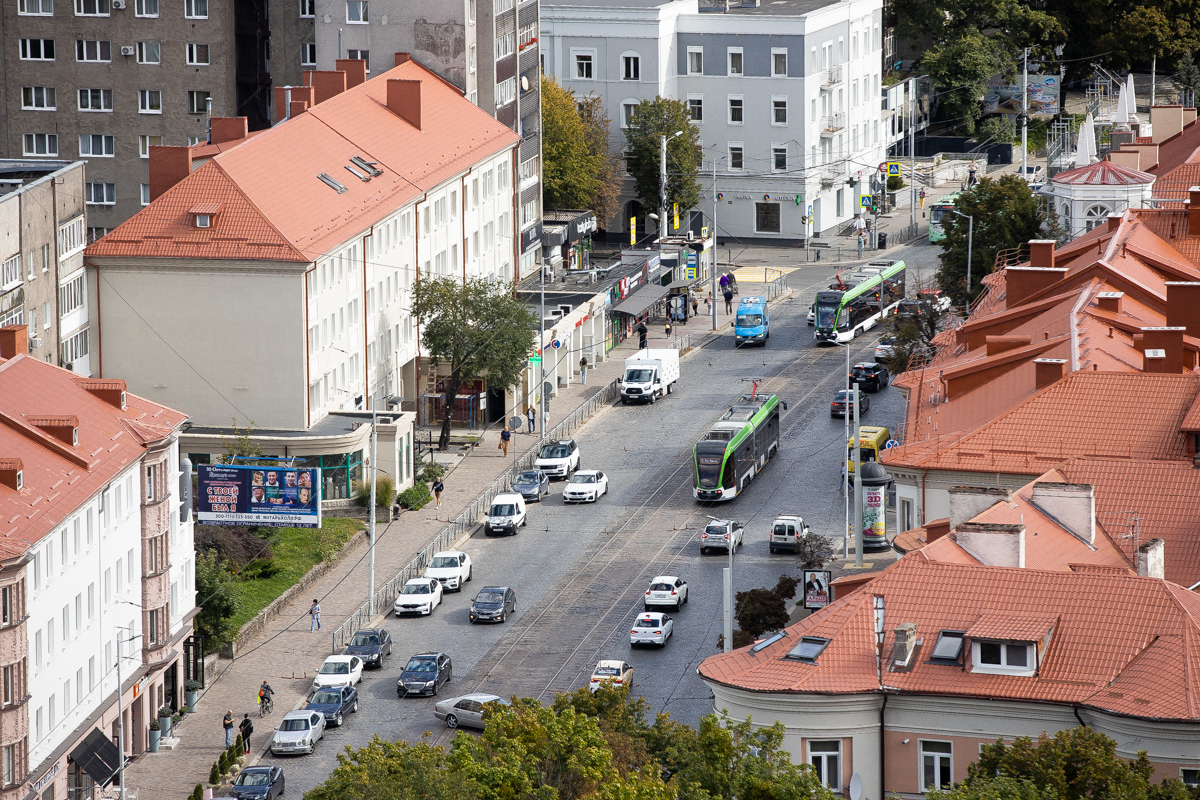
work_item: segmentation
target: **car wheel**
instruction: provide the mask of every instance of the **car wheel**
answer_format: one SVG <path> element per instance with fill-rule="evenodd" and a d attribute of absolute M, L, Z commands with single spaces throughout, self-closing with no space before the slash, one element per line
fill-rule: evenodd
<path fill-rule="evenodd" d="M 769 546 L 769 552 L 774 555 L 777 551 L 776 547 L 772 546 Z"/>
<path fill-rule="evenodd" d="M 499 620 L 502 624 L 506 622 L 507 617 L 507 613 L 506 612 L 502 612 L 502 613 Z"/>
<path fill-rule="evenodd" d="M 467 575 L 466 581 L 469 582 L 472 580 L 473 574 L 473 567 L 470 567 L 468 573 L 468 577 Z"/>
<path fill-rule="evenodd" d="M 353 713 L 357 713 L 359 709 L 359 702 L 357 698 L 356 699 L 352 707 L 351 712 Z"/>
<path fill-rule="evenodd" d="M 436 680 L 435 680 L 431 695 L 435 697 L 439 695 L 439 686 Z"/>
<path fill-rule="evenodd" d="M 681 611 L 682 607 L 684 601 L 681 599 L 676 603 L 675 608 L 675 610 L 677 613 Z"/>
<path fill-rule="evenodd" d="M 621 403 L 622 405 L 626 405 L 628 404 L 628 400 L 625 396 L 621 398 Z"/>
<path fill-rule="evenodd" d="M 644 604 L 644 611 L 647 612 L 651 611 L 651 606 L 647 604 Z"/>
<path fill-rule="evenodd" d="M 334 723 L 336 727 L 340 727 L 343 725 L 344 719 L 343 715 L 340 711 L 335 718 Z"/>
<path fill-rule="evenodd" d="M 454 729 L 458 727 L 458 721 L 456 715 L 452 714 L 448 714 L 446 718 L 446 724 L 447 728 Z"/>
<path fill-rule="evenodd" d="M 683 598 L 683 603 L 686 604 L 689 602 L 690 596 L 690 592 L 685 592 Z"/>
<path fill-rule="evenodd" d="M 670 394 L 673 392 L 673 383 L 669 383 L 667 387 L 667 393 Z"/>

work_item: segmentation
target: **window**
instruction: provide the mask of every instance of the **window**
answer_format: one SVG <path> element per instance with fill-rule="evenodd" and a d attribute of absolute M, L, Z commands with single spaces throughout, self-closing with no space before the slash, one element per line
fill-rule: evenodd
<path fill-rule="evenodd" d="M 64 258 L 85 246 L 84 235 L 84 218 L 83 215 L 60 226 L 58 232 L 58 242 L 59 258 Z"/>
<path fill-rule="evenodd" d="M 785 171 L 787 168 L 787 150 L 786 146 L 774 146 L 772 149 L 773 163 L 772 161 L 773 169 L 777 171 Z"/>
<path fill-rule="evenodd" d="M 703 74 L 703 47 L 697 46 L 689 46 L 687 49 L 687 73 L 690 75 L 698 75 Z"/>
<path fill-rule="evenodd" d="M 187 63 L 190 65 L 207 65 L 210 63 L 209 58 L 209 45 L 205 43 L 187 43 Z"/>
<path fill-rule="evenodd" d="M 780 204 L 773 202 L 757 202 L 756 207 L 756 233 L 781 233 L 780 218 Z"/>
<path fill-rule="evenodd" d="M 22 108 L 26 110 L 56 110 L 56 90 L 52 87 L 38 87 L 22 87 Z"/>
<path fill-rule="evenodd" d="M 19 285 L 21 281 L 20 260 L 19 255 L 11 258 L 4 262 L 0 270 L 0 285 L 5 291 L 11 286 Z"/>
<path fill-rule="evenodd" d="M 467 24 L 474 24 L 476 19 L 476 0 L 468 0 Z"/>
<path fill-rule="evenodd" d="M 13 703 L 15 698 L 14 673 L 14 669 L 13 665 L 8 665 L 3 668 L 2 675 L 0 675 L 0 701 L 5 705 L 9 705 Z"/>
<path fill-rule="evenodd" d="M 54 39 L 20 39 L 20 56 L 21 60 L 30 60 L 53 61 L 55 57 Z"/>
<path fill-rule="evenodd" d="M 12 624 L 14 618 L 12 598 L 13 600 L 12 586 L 6 586 L 0 589 L 0 624 L 7 626 Z"/>
<path fill-rule="evenodd" d="M 370 56 L 368 50 L 364 50 L 348 49 L 347 54 L 347 58 L 353 60 L 360 60 L 364 61 L 364 68 L 367 73 L 370 73 Z"/>
<path fill-rule="evenodd" d="M 144 89 L 139 91 L 139 113 L 146 114 L 162 114 L 161 95 L 161 90 L 152 90 Z"/>
<path fill-rule="evenodd" d="M 85 272 L 59 288 L 60 315 L 65 315 L 83 306 L 85 293 Z"/>
<path fill-rule="evenodd" d="M 639 102 L 634 100 L 627 100 L 622 103 L 621 110 L 621 125 L 624 129 L 630 127 Z"/>
<path fill-rule="evenodd" d="M 515 50 L 515 33 L 506 33 L 497 37 L 496 42 L 496 61 L 511 55 Z"/>
<path fill-rule="evenodd" d="M 150 147 L 163 145 L 163 137 L 160 135 L 139 135 L 139 157 L 148 159 Z"/>
<path fill-rule="evenodd" d="M 78 62 L 111 62 L 111 47 L 109 41 L 97 40 L 76 40 L 76 56 Z"/>
<path fill-rule="evenodd" d="M 703 120 L 703 95 L 688 95 L 687 100 L 690 117 L 691 121 L 695 122 L 699 122 Z"/>
<path fill-rule="evenodd" d="M 47 301 L 42 304 L 43 330 L 48 330 L 51 325 L 51 303 Z"/>
<path fill-rule="evenodd" d="M 159 640 L 159 609 L 151 609 L 148 614 L 149 621 L 148 642 L 151 644 L 157 644 Z"/>
<path fill-rule="evenodd" d="M 85 200 L 87 205 L 115 205 L 115 183 L 90 182 L 85 184 Z"/>
<path fill-rule="evenodd" d="M 114 155 L 115 137 L 110 135 L 99 135 L 79 134 L 79 156 L 110 157 Z"/>
<path fill-rule="evenodd" d="M 138 63 L 145 64 L 157 64 L 161 63 L 161 52 L 160 43 L 156 41 L 141 41 L 137 43 L 137 57 Z"/>
<path fill-rule="evenodd" d="M 208 0 L 185 0 L 185 17 L 191 19 L 204 19 L 208 18 Z"/>
<path fill-rule="evenodd" d="M 623 80 L 630 81 L 636 81 L 640 80 L 640 57 L 636 55 L 631 56 L 623 56 Z"/>
<path fill-rule="evenodd" d="M 500 108 L 513 102 L 515 98 L 516 81 L 515 77 L 504 80 L 497 85 L 496 92 L 496 107 Z"/>
<path fill-rule="evenodd" d="M 207 103 L 210 93 L 206 91 L 197 91 L 193 90 L 188 92 L 188 103 L 189 113 L 194 114 L 202 114 L 206 112 Z"/>
<path fill-rule="evenodd" d="M 468 66 L 469 72 L 473 73 L 477 70 L 476 45 L 471 45 L 468 50 Z"/>
<path fill-rule="evenodd" d="M 514 8 L 514 0 L 494 0 L 494 14 L 499 15 Z"/>
<path fill-rule="evenodd" d="M 368 2 L 365 0 L 348 0 L 346 7 L 346 19 L 348 23 L 365 24 L 369 22 L 368 15 Z"/>
<path fill-rule="evenodd" d="M 732 96 L 728 98 L 728 123 L 732 125 L 741 125 L 743 122 L 743 96 Z"/>
<path fill-rule="evenodd" d="M 302 18 L 311 18 L 315 17 L 315 0 L 300 0 L 299 5 L 299 16 Z"/>
<path fill-rule="evenodd" d="M 919 745 L 921 762 L 921 791 L 927 791 L 933 789 L 949 789 L 952 782 L 952 742 L 929 741 L 921 740 Z"/>
<path fill-rule="evenodd" d="M 772 125 L 786 125 L 788 116 L 787 107 L 787 102 L 786 98 L 772 98 Z"/>
<path fill-rule="evenodd" d="M 743 170 L 743 148 L 742 143 L 730 143 L 728 147 L 728 157 L 729 169 L 734 170 Z"/>
<path fill-rule="evenodd" d="M 159 0 L 136 0 L 135 7 L 135 15 L 141 17 L 159 17 Z"/>
<path fill-rule="evenodd" d="M 301 43 L 301 66 L 316 66 L 316 47 L 315 43 Z"/>
<path fill-rule="evenodd" d="M 58 136 L 55 134 L 39 134 L 25 134 L 23 138 L 24 140 L 24 147 L 23 154 L 27 156 L 39 155 L 54 156 L 58 156 Z"/>
<path fill-rule="evenodd" d="M 1029 645 L 1022 643 L 1010 643 L 982 641 L 973 643 L 978 650 L 977 654 L 976 663 L 990 666 L 1011 668 L 1025 671 L 1029 666 Z"/>
<path fill-rule="evenodd" d="M 939 632 L 938 638 L 931 655 L 931 659 L 957 662 L 962 650 L 963 640 L 963 632 L 943 630 Z"/>
<path fill-rule="evenodd" d="M 112 112 L 112 89 L 78 89 L 79 111 L 97 111 Z"/>
<path fill-rule="evenodd" d="M 801 642 L 787 654 L 786 658 L 794 659 L 815 664 L 818 657 L 828 645 L 831 640 L 818 637 L 802 637 Z"/>
<path fill-rule="evenodd" d="M 148 206 L 151 201 L 151 197 L 150 184 L 146 183 L 140 183 L 140 201 L 142 206 Z"/>
<path fill-rule="evenodd" d="M 787 48 L 772 48 L 772 75 L 775 77 L 787 77 Z"/>
<path fill-rule="evenodd" d="M 593 77 L 593 55 L 589 53 L 577 53 L 575 56 L 575 77 L 578 79 L 591 80 Z"/>
<path fill-rule="evenodd" d="M 743 51 L 741 47 L 727 49 L 727 74 L 730 76 L 741 76 L 743 73 Z"/>
<path fill-rule="evenodd" d="M 812 741 L 808 742 L 809 759 L 819 780 L 832 791 L 836 792 L 840 790 L 841 764 L 840 754 L 841 742 L 833 739 L 833 741 Z"/>
<path fill-rule="evenodd" d="M 1200 769 L 1192 768 L 1181 768 L 1180 773 L 1180 778 L 1182 782 L 1190 786 L 1200 786 Z"/>
<path fill-rule="evenodd" d="M 21 15 L 40 15 L 49 16 L 53 15 L 53 0 L 18 0 L 18 13 Z"/>
<path fill-rule="evenodd" d="M 75 16 L 110 16 L 111 8 L 110 0 L 75 0 Z"/>
<path fill-rule="evenodd" d="M 60 357 L 64 365 L 70 366 L 76 359 L 89 355 L 89 329 L 85 329 L 65 340 L 60 346 Z"/>

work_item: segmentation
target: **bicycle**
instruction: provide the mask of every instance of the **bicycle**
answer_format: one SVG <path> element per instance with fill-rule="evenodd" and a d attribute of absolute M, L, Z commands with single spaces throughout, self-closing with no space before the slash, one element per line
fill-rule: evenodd
<path fill-rule="evenodd" d="M 270 714 L 272 710 L 272 699 L 268 696 L 260 697 L 259 704 L 259 716 L 260 718 Z"/>

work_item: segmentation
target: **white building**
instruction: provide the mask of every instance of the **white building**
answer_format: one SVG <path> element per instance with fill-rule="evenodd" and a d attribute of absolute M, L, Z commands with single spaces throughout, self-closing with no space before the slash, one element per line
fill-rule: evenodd
<path fill-rule="evenodd" d="M 1041 193 L 1048 196 L 1062 226 L 1067 230 L 1070 238 L 1075 238 L 1106 222 L 1111 214 L 1121 214 L 1130 209 L 1150 207 L 1155 175 L 1108 161 L 1101 161 L 1084 166 L 1059 172 L 1041 189 Z"/>
<path fill-rule="evenodd" d="M 796 240 L 838 229 L 856 215 L 861 194 L 869 192 L 866 179 L 883 159 L 885 145 L 880 127 L 882 6 L 878 0 L 827 3 L 820 0 L 791 0 L 731 7 L 724 11 L 701 9 L 697 0 L 611 0 L 594 4 L 544 3 L 541 46 L 545 72 L 579 95 L 600 95 L 615 126 L 625 127 L 636 103 L 659 96 L 687 102 L 704 148 L 700 210 L 710 218 L 713 212 L 712 166 L 716 160 L 717 226 L 721 236 L 778 241 Z M 629 231 L 629 218 L 645 213 L 633 198 L 632 179 L 626 181 L 621 219 L 607 221 L 608 231 Z M 618 135 L 611 145 L 619 151 L 625 143 Z"/>

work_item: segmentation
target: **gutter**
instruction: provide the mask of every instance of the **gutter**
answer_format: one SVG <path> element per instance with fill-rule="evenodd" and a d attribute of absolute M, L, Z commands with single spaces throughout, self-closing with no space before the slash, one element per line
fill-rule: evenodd
<path fill-rule="evenodd" d="M 95 283 L 96 291 L 96 302 L 95 306 L 96 324 L 96 342 L 98 379 L 103 379 L 102 360 L 102 328 L 100 298 L 100 277 L 99 266 L 92 262 L 85 254 L 84 259 L 86 273 L 86 266 L 91 266 L 95 269 L 96 277 Z"/>

